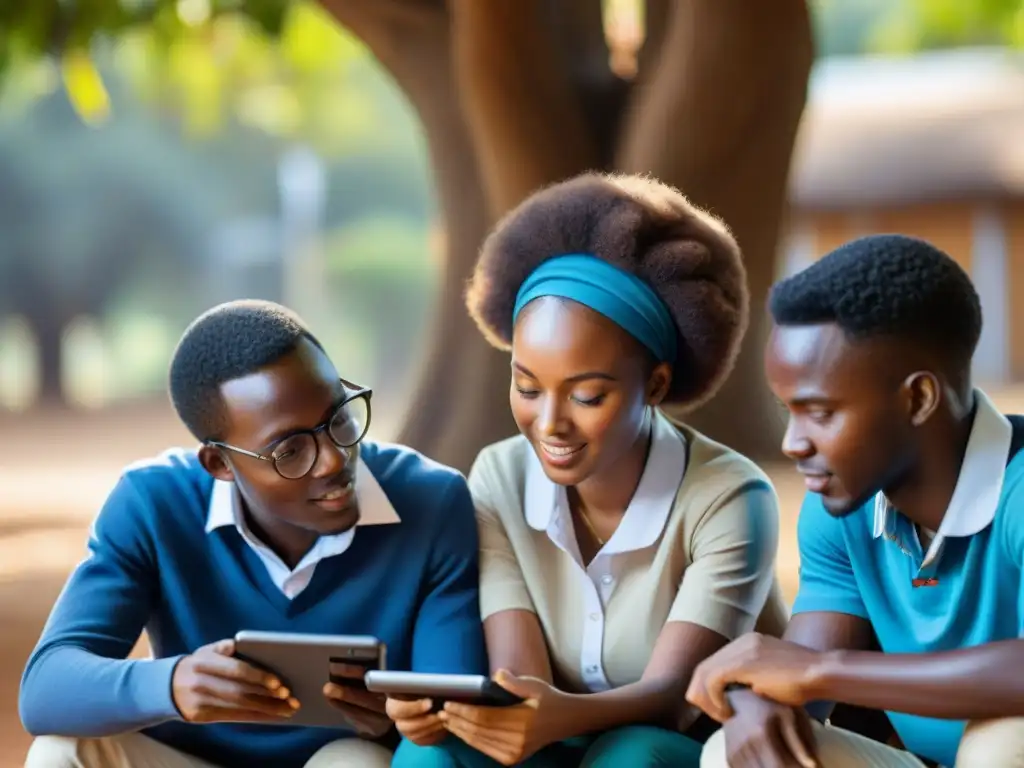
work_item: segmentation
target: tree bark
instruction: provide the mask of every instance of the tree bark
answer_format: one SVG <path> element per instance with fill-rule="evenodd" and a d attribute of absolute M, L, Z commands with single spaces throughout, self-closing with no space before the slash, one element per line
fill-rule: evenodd
<path fill-rule="evenodd" d="M 629 110 L 617 167 L 626 172 L 646 172 L 681 189 L 693 202 L 725 219 L 743 250 L 751 299 L 751 324 L 736 367 L 720 393 L 686 421 L 717 439 L 756 458 L 776 457 L 783 423 L 764 383 L 761 360 L 766 328 L 765 298 L 775 275 L 776 250 L 785 209 L 791 155 L 804 105 L 813 52 L 809 15 L 805 0 L 784 0 L 766 5 L 743 0 L 689 0 L 672 5 L 666 21 L 655 72 L 640 82 Z"/>

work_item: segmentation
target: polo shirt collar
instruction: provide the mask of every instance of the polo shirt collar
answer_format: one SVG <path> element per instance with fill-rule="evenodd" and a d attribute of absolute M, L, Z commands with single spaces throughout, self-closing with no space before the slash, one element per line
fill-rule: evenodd
<path fill-rule="evenodd" d="M 686 440 L 681 433 L 658 409 L 654 409 L 652 443 L 640 482 L 615 533 L 602 549 L 602 554 L 613 554 L 638 550 L 653 545 L 661 535 L 669 517 L 685 473 L 688 454 Z M 531 448 L 527 469 L 524 502 L 527 523 L 536 531 L 545 531 L 560 548 L 570 552 L 576 550 L 566 488 L 551 481 L 545 474 L 540 460 Z"/>
<path fill-rule="evenodd" d="M 964 458 L 952 498 L 925 559 L 929 560 L 945 537 L 970 537 L 984 529 L 993 521 L 999 504 L 1012 437 L 1012 428 L 1009 421 L 982 391 L 975 389 L 977 407 Z M 879 493 L 875 496 L 873 536 L 878 539 L 892 524 L 895 511 L 883 494 Z"/>
<path fill-rule="evenodd" d="M 400 518 L 377 480 L 361 458 L 357 463 L 355 477 L 355 491 L 360 510 L 360 518 L 356 526 L 391 524 L 400 523 Z M 248 541 L 252 536 L 241 513 L 241 503 L 234 483 L 214 480 L 205 529 L 207 533 L 226 526 L 234 526 Z M 338 534 L 321 537 L 324 545 L 323 556 L 330 556 L 327 551 L 335 550 L 333 554 L 339 554 L 347 549 L 355 532 L 351 530 Z"/>

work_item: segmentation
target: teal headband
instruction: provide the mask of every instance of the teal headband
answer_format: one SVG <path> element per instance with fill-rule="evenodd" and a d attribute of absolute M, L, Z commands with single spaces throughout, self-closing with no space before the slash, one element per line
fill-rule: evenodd
<path fill-rule="evenodd" d="M 659 362 L 674 362 L 676 357 L 676 327 L 667 307 L 650 286 L 640 278 L 592 255 L 582 254 L 571 254 L 551 258 L 544 262 L 527 277 L 518 292 L 513 312 L 513 324 L 527 304 L 535 299 L 546 296 L 554 296 L 573 300 L 603 315 L 621 327 L 651 351 Z"/>

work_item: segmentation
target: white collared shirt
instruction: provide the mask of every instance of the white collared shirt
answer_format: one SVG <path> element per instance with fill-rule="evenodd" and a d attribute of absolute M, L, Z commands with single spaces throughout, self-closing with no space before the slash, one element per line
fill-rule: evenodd
<path fill-rule="evenodd" d="M 277 554 L 257 538 L 246 525 L 235 483 L 215 480 L 210 501 L 206 529 L 207 534 L 223 526 L 233 526 L 264 564 L 274 584 L 291 600 L 301 593 L 311 582 L 316 566 L 321 560 L 342 554 L 352 545 L 356 532 L 356 527 L 337 535 L 321 536 L 294 569 L 290 569 Z M 357 464 L 355 476 L 355 491 L 360 510 L 360 518 L 357 526 L 400 523 L 400 518 L 368 466 L 360 459 Z"/>
<path fill-rule="evenodd" d="M 480 605 L 483 619 L 514 609 L 535 613 L 542 628 L 556 681 L 565 690 L 578 693 L 599 691 L 640 681 L 659 637 L 668 623 L 693 623 L 731 639 L 755 629 L 778 637 L 789 616 L 775 587 L 774 566 L 778 537 L 778 501 L 766 476 L 754 463 L 656 411 L 652 444 L 642 478 L 615 533 L 587 566 L 581 561 L 565 491 L 547 479 L 530 443 L 521 435 L 484 448 L 468 477 L 476 508 L 480 545 Z"/>
<path fill-rule="evenodd" d="M 1012 440 L 1012 425 L 981 390 L 975 389 L 977 407 L 963 462 L 951 500 L 939 528 L 932 538 L 922 563 L 922 568 L 931 565 L 941 552 L 944 540 L 948 537 L 969 537 L 985 529 L 994 519 L 1001 496 L 1009 450 Z M 892 524 L 896 511 L 882 492 L 875 496 L 873 536 L 879 539 Z"/>
<path fill-rule="evenodd" d="M 582 635 L 579 664 L 581 678 L 592 692 L 611 689 L 603 662 L 605 631 L 605 609 L 615 588 L 619 562 L 623 555 L 650 547 L 656 543 L 663 533 L 685 473 L 687 461 L 687 446 L 684 436 L 679 431 L 669 428 L 654 428 L 648 458 L 639 484 L 615 532 L 586 566 L 582 561 L 565 487 L 554 483 L 545 474 L 539 458 L 534 453 L 527 469 L 525 495 L 525 514 L 527 522 L 534 530 L 544 532 L 556 546 L 570 557 L 578 566 L 584 604 Z"/>

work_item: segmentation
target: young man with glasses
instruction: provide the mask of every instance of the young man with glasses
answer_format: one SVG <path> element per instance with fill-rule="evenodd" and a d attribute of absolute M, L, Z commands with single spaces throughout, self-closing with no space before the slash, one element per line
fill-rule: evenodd
<path fill-rule="evenodd" d="M 319 343 L 292 312 L 270 302 L 242 301 L 221 305 L 196 318 L 181 338 L 171 365 L 170 392 L 177 414 L 202 445 L 195 451 L 174 450 L 127 468 L 98 516 L 91 533 L 88 556 L 72 574 L 29 661 L 22 683 L 20 706 L 25 729 L 37 736 L 25 764 L 31 768 L 203 768 L 241 766 L 388 766 L 390 725 L 382 697 L 329 683 L 324 691 L 352 727 L 337 729 L 282 727 L 301 704 L 274 678 L 234 657 L 232 637 L 242 629 L 302 633 L 375 635 L 387 644 L 389 668 L 430 672 L 487 673 L 478 603 L 478 547 L 473 506 L 463 476 L 406 448 L 364 441 L 370 418 L 370 391 L 343 380 Z M 154 658 L 126 659 L 145 628 Z"/>

